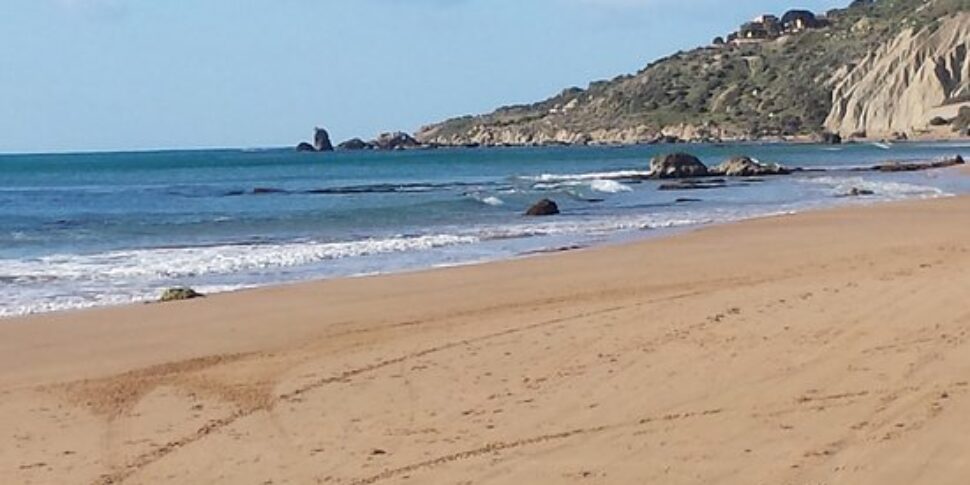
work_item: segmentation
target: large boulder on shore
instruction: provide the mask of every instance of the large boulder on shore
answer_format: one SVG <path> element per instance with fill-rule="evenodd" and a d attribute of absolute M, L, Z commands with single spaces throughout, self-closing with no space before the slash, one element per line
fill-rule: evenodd
<path fill-rule="evenodd" d="M 653 158 L 650 163 L 650 169 L 648 177 L 653 178 L 665 179 L 670 178 L 681 178 L 700 177 L 708 175 L 708 168 L 695 156 L 685 153 L 674 153 L 670 154 L 659 155 Z"/>
<path fill-rule="evenodd" d="M 315 128 L 313 146 L 316 151 L 333 151 L 334 149 L 330 139 L 329 133 L 325 129 L 321 128 Z"/>
<path fill-rule="evenodd" d="M 732 158 L 709 170 L 709 174 L 723 176 L 736 176 L 745 177 L 775 175 L 783 175 L 790 174 L 791 170 L 776 164 L 763 164 L 749 157 L 742 156 Z"/>
<path fill-rule="evenodd" d="M 338 145 L 338 148 L 342 150 L 360 150 L 371 149 L 375 147 L 370 143 L 366 142 L 359 138 L 354 138 L 343 142 Z"/>
<path fill-rule="evenodd" d="M 555 202 L 549 199 L 542 199 L 527 210 L 526 215 L 529 216 L 545 216 L 556 215 L 560 213 L 558 206 Z"/>
<path fill-rule="evenodd" d="M 379 149 L 386 150 L 398 150 L 421 147 L 421 143 L 419 142 L 409 134 L 402 132 L 395 132 L 391 133 L 384 133 L 371 143 Z"/>

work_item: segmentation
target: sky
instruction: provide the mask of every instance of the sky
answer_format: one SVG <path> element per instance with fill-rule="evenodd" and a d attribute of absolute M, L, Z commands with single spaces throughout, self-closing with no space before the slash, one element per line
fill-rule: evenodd
<path fill-rule="evenodd" d="M 538 101 L 569 87 L 634 72 L 656 58 L 705 44 L 758 14 L 801 8 L 823 11 L 848 4 L 848 0 L 493 0 L 0 0 L 0 153 L 288 146 L 310 137 L 314 126 L 325 126 L 337 142 L 351 137 L 372 138 L 382 131 L 416 131 L 420 126 L 455 116 L 487 112 L 501 105 Z"/>

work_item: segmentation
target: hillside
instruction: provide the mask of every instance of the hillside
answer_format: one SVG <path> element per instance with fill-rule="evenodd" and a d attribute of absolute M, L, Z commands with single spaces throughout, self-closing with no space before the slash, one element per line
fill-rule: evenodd
<path fill-rule="evenodd" d="M 970 64 L 966 58 L 970 45 L 970 0 L 857 0 L 849 7 L 826 12 L 817 28 L 793 30 L 766 39 L 742 39 L 682 52 L 652 63 L 635 74 L 590 84 L 586 89 L 574 87 L 537 104 L 503 107 L 490 114 L 458 118 L 422 128 L 415 136 L 422 143 L 501 145 L 611 143 L 646 143 L 670 136 L 688 140 L 733 140 L 813 136 L 825 131 L 868 137 L 953 135 L 953 127 L 929 120 L 940 115 L 947 123 L 970 98 Z"/>

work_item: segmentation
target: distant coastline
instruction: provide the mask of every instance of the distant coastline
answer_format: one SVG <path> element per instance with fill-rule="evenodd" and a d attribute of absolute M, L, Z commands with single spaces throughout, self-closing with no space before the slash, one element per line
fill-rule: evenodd
<path fill-rule="evenodd" d="M 962 0 L 903 0 L 896 2 L 853 2 L 850 6 L 818 14 L 794 9 L 779 17 L 768 12 L 740 26 L 736 32 L 714 39 L 713 44 L 657 60 L 637 73 L 591 83 L 587 88 L 571 87 L 550 98 L 535 103 L 502 107 L 489 114 L 463 116 L 425 126 L 409 137 L 422 147 L 465 146 L 637 145 L 670 142 L 728 143 L 753 141 L 798 143 L 849 140 L 869 142 L 956 140 L 970 137 L 970 64 L 970 14 Z M 360 149 L 375 145 L 353 140 Z M 933 59 L 952 59 L 938 65 Z"/>

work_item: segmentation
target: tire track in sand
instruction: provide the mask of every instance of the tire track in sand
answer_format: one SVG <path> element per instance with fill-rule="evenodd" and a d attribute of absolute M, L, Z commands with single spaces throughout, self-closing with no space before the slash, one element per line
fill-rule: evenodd
<path fill-rule="evenodd" d="M 641 426 L 657 422 L 664 422 L 685 420 L 693 418 L 720 414 L 723 409 L 712 409 L 704 411 L 668 414 L 660 417 L 648 417 L 629 422 L 579 428 L 510 441 L 489 443 L 481 447 L 462 451 L 415 463 L 396 468 L 387 469 L 375 475 L 350 481 L 348 485 L 369 485 L 410 473 L 424 470 L 451 463 L 475 458 L 484 455 L 497 452 L 566 439 L 576 436 L 592 434 L 625 427 Z"/>
<path fill-rule="evenodd" d="M 462 339 L 384 360 L 365 366 L 348 370 L 333 376 L 313 381 L 287 393 L 277 396 L 274 402 L 291 400 L 303 394 L 334 383 L 344 382 L 354 377 L 398 364 L 462 346 L 490 340 L 579 319 L 583 319 L 608 314 L 628 307 L 622 306 L 614 306 L 599 310 L 547 320 L 466 339 Z M 162 459 L 181 448 L 192 444 L 242 419 L 261 411 L 268 411 L 271 406 L 241 408 L 229 415 L 209 422 L 191 434 L 177 440 L 171 441 L 153 450 L 140 455 L 119 470 L 99 476 L 91 485 L 113 485 L 123 482 L 139 471 Z"/>

